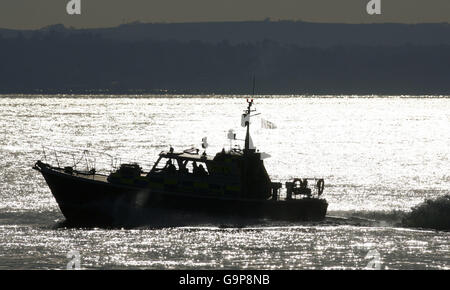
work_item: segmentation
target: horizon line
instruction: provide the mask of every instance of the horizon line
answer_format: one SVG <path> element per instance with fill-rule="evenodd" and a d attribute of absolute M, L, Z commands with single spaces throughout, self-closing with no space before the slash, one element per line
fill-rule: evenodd
<path fill-rule="evenodd" d="M 164 21 L 156 22 L 143 22 L 139 20 L 123 23 L 113 26 L 84 27 L 75 27 L 66 25 L 62 23 L 56 23 L 43 26 L 39 28 L 30 28 L 26 29 L 20 28 L 14 28 L 0 27 L 0 30 L 27 31 L 38 31 L 53 27 L 61 26 L 68 30 L 80 30 L 103 29 L 107 29 L 116 28 L 129 25 L 169 25 L 174 24 L 178 25 L 189 24 L 203 24 L 212 23 L 216 24 L 223 23 L 276 23 L 289 22 L 296 23 L 315 24 L 338 25 L 411 25 L 409 26 L 418 25 L 450 25 L 450 22 L 361 22 L 357 23 L 341 22 L 325 22 L 297 20 L 293 19 L 292 20 L 286 19 L 277 19 L 267 18 L 260 20 L 238 20 L 216 21 L 176 21 L 168 22 Z"/>

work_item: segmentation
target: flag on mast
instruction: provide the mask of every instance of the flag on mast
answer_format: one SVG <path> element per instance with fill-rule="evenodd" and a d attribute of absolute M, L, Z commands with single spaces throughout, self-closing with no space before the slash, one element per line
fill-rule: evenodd
<path fill-rule="evenodd" d="M 275 124 L 269 121 L 262 118 L 261 119 L 261 128 L 270 129 L 275 129 L 278 127 Z"/>

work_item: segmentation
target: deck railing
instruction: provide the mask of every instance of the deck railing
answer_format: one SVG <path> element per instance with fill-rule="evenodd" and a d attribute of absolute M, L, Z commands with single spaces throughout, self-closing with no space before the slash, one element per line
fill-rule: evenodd
<path fill-rule="evenodd" d="M 43 155 L 42 160 L 46 163 L 59 168 L 72 167 L 74 171 L 92 172 L 108 174 L 116 170 L 124 163 L 137 163 L 136 161 L 128 160 L 117 157 L 105 152 L 87 149 L 77 149 L 62 147 L 55 147 L 43 146 L 42 151 Z M 139 162 L 141 166 L 145 166 L 145 169 L 149 169 L 153 166 L 154 162 L 149 162 L 141 159 Z"/>
<path fill-rule="evenodd" d="M 280 182 L 272 182 L 272 199 L 279 200 L 299 199 L 302 198 L 320 197 L 324 190 L 324 182 L 323 178 L 311 177 L 313 178 L 295 178 L 289 181 L 286 181 L 284 184 Z"/>

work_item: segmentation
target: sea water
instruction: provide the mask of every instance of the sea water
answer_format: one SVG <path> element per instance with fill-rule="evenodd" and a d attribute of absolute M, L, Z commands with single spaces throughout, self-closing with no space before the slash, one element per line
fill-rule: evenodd
<path fill-rule="evenodd" d="M 207 136 L 207 154 L 213 154 L 231 145 L 226 133 L 233 128 L 240 140 L 246 136 L 239 122 L 249 96 L 111 95 L 2 95 L 0 102 L 0 269 L 63 269 L 74 264 L 82 268 L 135 269 L 328 269 L 450 269 L 450 232 L 404 227 L 399 223 L 402 216 L 425 199 L 438 197 L 450 193 L 450 97 L 404 96 L 258 96 L 254 98 L 258 114 L 251 122 L 252 139 L 258 149 L 272 156 L 264 161 L 272 180 L 284 182 L 295 177 L 320 177 L 325 179 L 324 197 L 329 203 L 327 220 L 321 223 L 279 222 L 266 220 L 246 221 L 235 218 L 223 219 L 177 215 L 167 216 L 157 212 L 151 213 L 146 222 L 135 227 L 109 229 L 64 227 L 64 218 L 40 173 L 31 169 L 36 160 L 46 158 L 60 163 L 77 161 L 80 167 L 87 166 L 86 159 L 100 170 L 110 170 L 109 156 L 117 157 L 116 162 L 139 162 L 146 169 L 150 168 L 160 152 L 171 146 L 178 150 L 201 146 L 202 138 Z M 55 155 L 51 148 L 89 150 L 91 155 L 83 160 Z M 262 128 L 260 117 L 277 125 L 275 129 Z M 244 146 L 242 141 L 234 140 L 232 146 Z"/>

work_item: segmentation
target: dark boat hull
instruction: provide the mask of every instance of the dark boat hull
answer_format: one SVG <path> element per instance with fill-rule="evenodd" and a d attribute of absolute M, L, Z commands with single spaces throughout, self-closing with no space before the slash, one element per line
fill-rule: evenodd
<path fill-rule="evenodd" d="M 96 180 L 88 177 L 80 177 L 69 174 L 45 166 L 37 169 L 41 172 L 67 221 L 74 223 L 110 225 L 111 224 L 120 224 L 127 220 L 133 213 L 143 210 L 161 209 L 170 213 L 171 210 L 234 217 L 239 216 L 255 218 L 265 218 L 281 220 L 299 220 L 316 221 L 324 219 L 328 204 L 324 199 L 312 198 L 295 199 L 284 201 L 226 198 L 185 194 L 142 188 L 124 186 Z"/>

